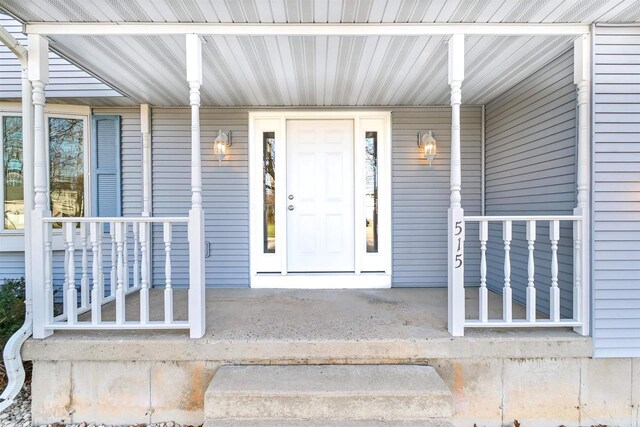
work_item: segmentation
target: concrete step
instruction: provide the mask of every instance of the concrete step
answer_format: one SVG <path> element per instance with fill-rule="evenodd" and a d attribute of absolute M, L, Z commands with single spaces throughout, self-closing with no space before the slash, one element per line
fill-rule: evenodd
<path fill-rule="evenodd" d="M 425 421 L 444 422 L 452 416 L 452 396 L 446 385 L 434 369 L 428 366 L 406 365 L 254 365 L 250 366 L 223 366 L 218 369 L 206 392 L 205 399 L 205 418 L 212 427 L 215 420 L 238 421 L 247 421 L 270 420 L 271 425 L 277 425 L 275 420 L 311 420 L 315 422 L 335 421 L 364 420 L 372 422 L 401 421 Z M 385 425 L 376 423 L 363 425 Z"/>

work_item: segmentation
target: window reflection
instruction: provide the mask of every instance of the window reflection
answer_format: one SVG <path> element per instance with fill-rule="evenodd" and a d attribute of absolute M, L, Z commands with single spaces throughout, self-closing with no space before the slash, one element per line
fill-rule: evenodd
<path fill-rule="evenodd" d="M 50 175 L 50 197 L 52 216 L 57 217 L 84 217 L 84 173 L 83 150 L 83 120 L 79 119 L 59 118 L 49 118 L 49 153 Z"/>
<path fill-rule="evenodd" d="M 377 132 L 365 132 L 365 205 L 366 227 L 366 247 L 368 253 L 378 253 L 378 167 L 377 163 L 378 159 L 377 152 Z"/>
<path fill-rule="evenodd" d="M 10 230 L 24 229 L 24 192 L 23 169 L 22 128 L 22 121 L 21 117 L 13 117 L 5 116 L 2 120 L 2 136 L 3 158 L 4 184 L 4 228 Z"/>
<path fill-rule="evenodd" d="M 275 187 L 276 183 L 275 178 L 275 132 L 263 132 L 263 195 L 264 215 L 263 219 L 264 239 L 264 253 L 275 253 L 276 248 L 275 237 L 276 230 L 275 227 Z"/>

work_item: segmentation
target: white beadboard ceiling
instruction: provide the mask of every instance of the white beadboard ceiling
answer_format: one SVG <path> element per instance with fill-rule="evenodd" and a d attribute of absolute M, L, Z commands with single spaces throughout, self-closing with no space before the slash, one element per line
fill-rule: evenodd
<path fill-rule="evenodd" d="M 203 72 L 202 101 L 204 105 L 227 106 L 342 106 L 431 105 L 448 103 L 449 91 L 447 83 L 447 36 L 407 37 L 355 37 L 205 36 L 203 40 Z M 185 36 L 159 36 L 55 36 L 52 46 L 63 55 L 81 64 L 138 102 L 148 102 L 155 105 L 187 105 L 189 92 L 185 77 Z M 463 86 L 463 103 L 479 104 L 488 102 L 571 47 L 571 37 L 516 37 L 468 36 L 466 40 L 466 76 Z"/>
<path fill-rule="evenodd" d="M 431 105 L 448 103 L 446 36 L 329 36 L 307 37 L 270 36 L 207 36 L 203 38 L 204 82 L 202 89 L 202 104 L 220 106 L 338 106 Z M 615 22 L 637 22 L 640 18 L 640 0 L 251 0 L 0 0 L 0 7 L 23 22 L 158 22 L 269 23 L 437 22 L 568 23 Z M 132 102 L 148 102 L 155 105 L 188 105 L 188 87 L 185 79 L 184 36 L 56 36 L 50 39 L 53 49 L 128 96 Z M 466 36 L 466 78 L 463 85 L 463 103 L 480 104 L 490 101 L 571 47 L 572 37 L 518 36 Z"/>

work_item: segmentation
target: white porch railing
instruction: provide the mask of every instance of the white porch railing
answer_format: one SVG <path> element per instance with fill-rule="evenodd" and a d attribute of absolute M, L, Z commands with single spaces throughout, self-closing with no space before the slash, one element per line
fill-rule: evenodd
<path fill-rule="evenodd" d="M 174 314 L 172 267 L 174 224 L 185 224 L 185 237 L 191 224 L 189 217 L 148 217 L 86 218 L 48 217 L 42 219 L 43 239 L 42 263 L 44 282 L 34 290 L 34 297 L 40 297 L 44 303 L 44 314 L 33 320 L 46 331 L 62 330 L 131 329 L 190 329 L 192 323 L 199 325 L 205 313 L 189 306 L 188 319 L 176 320 Z M 164 283 L 163 319 L 150 320 L 150 289 L 152 285 L 150 240 L 153 224 L 162 225 L 162 244 L 164 248 Z M 115 318 L 108 320 L 103 319 L 103 306 L 109 303 L 115 304 Z M 133 302 L 127 300 L 133 292 L 139 293 L 139 307 L 132 308 Z M 189 292 L 205 284 L 190 278 Z M 189 245 L 189 263 L 200 262 L 191 255 L 193 247 Z M 58 249 L 64 250 L 64 260 L 58 255 Z M 61 224 L 61 229 L 54 229 L 54 224 Z M 61 288 L 61 298 L 56 296 Z"/>
<path fill-rule="evenodd" d="M 478 318 L 455 319 L 464 323 L 464 328 L 493 327 L 507 328 L 516 327 L 581 327 L 583 320 L 583 306 L 582 255 L 581 216 L 565 215 L 561 216 L 464 216 L 464 223 L 478 222 L 478 242 L 480 249 L 480 288 L 465 288 L 464 292 L 479 292 Z M 511 265 L 511 250 L 514 223 L 524 223 L 527 254 L 527 280 L 520 285 L 526 286 L 526 307 L 524 319 L 514 319 Z M 558 243 L 560 239 L 561 222 L 569 222 L 573 224 L 573 284 L 572 295 L 573 303 L 572 318 L 561 318 L 561 304 L 558 274 Z M 502 296 L 502 318 L 490 318 L 489 309 L 489 288 L 487 284 L 487 243 L 489 239 L 489 223 L 498 223 L 502 225 L 501 244 L 504 248 L 503 275 L 499 283 L 493 283 L 493 289 L 500 289 Z M 550 281 L 543 283 L 536 281 L 535 271 L 536 261 L 536 244 L 539 249 L 545 244 L 550 253 Z M 539 307 L 537 291 L 547 287 L 549 294 L 548 317 L 538 318 Z M 537 238 L 537 228 L 541 223 L 547 225 L 549 232 L 544 241 Z M 466 225 L 461 232 L 461 242 L 465 241 Z"/>
<path fill-rule="evenodd" d="M 30 214 L 30 241 L 25 243 L 30 253 L 31 273 L 27 287 L 33 294 L 33 338 L 43 339 L 60 329 L 150 329 L 187 328 L 192 338 L 201 338 L 205 333 L 205 282 L 204 251 L 205 217 L 202 205 L 202 174 L 200 120 L 200 88 L 202 84 L 202 42 L 198 34 L 189 33 L 185 35 L 186 67 L 186 79 L 189 84 L 189 104 L 191 108 L 191 205 L 188 218 L 162 218 L 145 216 L 138 218 L 51 218 L 48 184 L 47 153 L 49 149 L 46 135 L 45 88 L 49 81 L 49 56 L 48 40 L 41 35 L 29 34 L 28 76 L 32 90 L 33 118 L 33 171 L 25 170 L 25 177 L 33 176 L 33 207 Z M 172 225 L 180 222 L 187 224 L 189 280 L 188 295 L 188 320 L 179 322 L 173 317 L 172 244 Z M 152 286 L 148 259 L 151 255 L 147 243 L 151 223 L 162 223 L 165 252 L 165 264 L 164 319 L 150 320 L 149 287 Z M 141 129 L 143 136 L 143 214 L 151 214 L 150 131 L 148 108 L 142 108 Z M 64 250 L 64 275 L 61 313 L 54 313 L 54 251 Z M 127 319 L 127 295 L 135 291 L 140 293 L 139 317 Z M 116 306 L 115 320 L 103 320 L 98 308 L 112 300 Z M 53 223 L 63 223 L 61 236 L 52 231 Z M 80 251 L 80 274 L 76 274 L 76 251 Z M 110 287 L 108 296 L 104 291 L 108 273 Z M 108 252 L 103 247 L 103 239 L 108 239 L 110 244 Z M 109 272 L 105 271 L 106 257 L 110 257 Z M 103 236 L 103 226 L 108 223 L 108 236 Z M 131 262 L 128 251 L 133 250 Z M 75 237 L 78 223 L 79 237 Z"/>

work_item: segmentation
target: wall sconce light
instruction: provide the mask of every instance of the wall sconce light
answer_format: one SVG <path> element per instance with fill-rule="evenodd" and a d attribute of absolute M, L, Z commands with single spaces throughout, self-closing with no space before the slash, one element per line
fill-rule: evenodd
<path fill-rule="evenodd" d="M 226 133 L 219 129 L 219 135 L 215 138 L 213 150 L 214 152 L 214 157 L 219 160 L 219 165 L 221 165 L 221 161 L 224 159 L 227 154 L 228 149 L 232 144 L 232 131 L 227 131 Z"/>
<path fill-rule="evenodd" d="M 424 149 L 424 158 L 429 159 L 429 166 L 431 166 L 432 160 L 436 157 L 437 153 L 437 141 L 433 136 L 431 130 L 424 132 L 418 132 L 418 137 L 417 142 L 417 146 Z"/>

